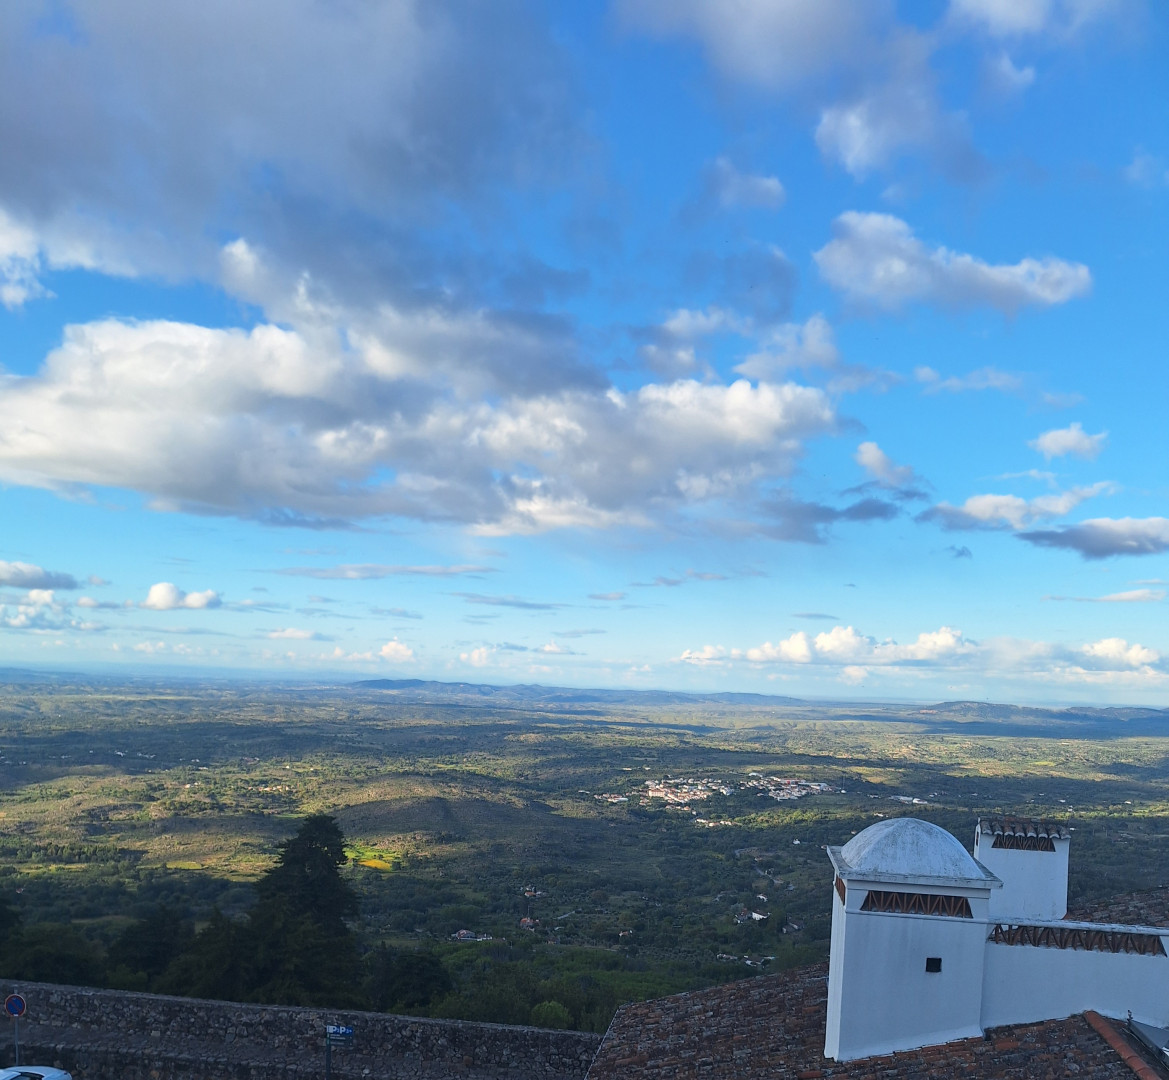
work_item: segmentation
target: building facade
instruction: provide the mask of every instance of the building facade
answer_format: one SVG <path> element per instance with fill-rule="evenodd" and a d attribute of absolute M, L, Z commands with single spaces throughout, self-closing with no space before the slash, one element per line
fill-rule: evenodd
<path fill-rule="evenodd" d="M 1069 830 L 1063 825 L 1001 817 L 978 820 L 973 856 L 949 831 L 912 817 L 880 821 L 828 853 L 835 872 L 824 1055 L 839 1061 L 895 1052 L 981 1035 L 986 1028 L 1059 1019 L 1090 1010 L 1162 1027 L 1169 1026 L 1169 929 L 1066 921 Z"/>

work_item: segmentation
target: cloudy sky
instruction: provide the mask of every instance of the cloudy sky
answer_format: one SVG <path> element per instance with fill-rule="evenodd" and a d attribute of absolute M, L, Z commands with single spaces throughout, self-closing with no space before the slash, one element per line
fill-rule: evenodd
<path fill-rule="evenodd" d="M 761 691 L 814 696 L 1164 703 L 1169 682 L 1169 504 L 1166 346 L 1169 335 L 1169 10 L 1141 0 L 590 0 L 569 4 L 500 0 L 8 2 L 0 6 L 0 664 L 183 670 Z"/>

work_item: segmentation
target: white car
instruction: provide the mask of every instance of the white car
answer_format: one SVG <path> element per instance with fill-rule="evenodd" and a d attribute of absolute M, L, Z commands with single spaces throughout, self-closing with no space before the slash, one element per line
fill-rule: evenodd
<path fill-rule="evenodd" d="M 72 1080 L 71 1074 L 66 1071 L 52 1067 L 35 1065 L 23 1065 L 0 1070 L 0 1080 Z"/>

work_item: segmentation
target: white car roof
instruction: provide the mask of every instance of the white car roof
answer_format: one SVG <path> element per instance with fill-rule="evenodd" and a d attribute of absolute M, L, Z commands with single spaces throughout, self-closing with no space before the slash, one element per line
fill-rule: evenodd
<path fill-rule="evenodd" d="M 72 1080 L 71 1074 L 63 1070 L 47 1066 L 31 1065 L 21 1065 L 0 1070 L 0 1080 Z"/>

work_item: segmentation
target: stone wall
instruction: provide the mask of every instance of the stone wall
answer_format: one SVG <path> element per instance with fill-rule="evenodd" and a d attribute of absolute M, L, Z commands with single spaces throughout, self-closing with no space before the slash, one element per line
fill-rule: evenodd
<path fill-rule="evenodd" d="M 584 1077 L 602 1037 L 586 1033 L 307 1008 L 272 1007 L 43 984 L 3 982 L 3 993 L 17 990 L 28 1000 L 28 1018 L 21 1022 L 21 1060 L 69 1068 L 76 1080 L 291 1080 L 324 1075 L 324 1025 L 341 1023 L 355 1029 L 352 1048 L 332 1051 L 332 1071 L 337 1080 L 462 1077 L 468 1080 L 579 1080 Z M 12 1061 L 11 1032 L 1 1027 L 0 1063 Z"/>

